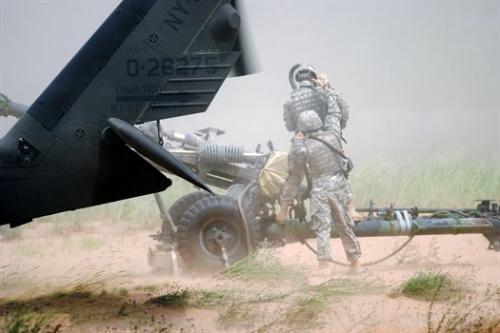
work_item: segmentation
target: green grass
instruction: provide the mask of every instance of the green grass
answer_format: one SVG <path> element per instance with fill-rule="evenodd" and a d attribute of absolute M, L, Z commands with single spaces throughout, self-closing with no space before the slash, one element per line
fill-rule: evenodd
<path fill-rule="evenodd" d="M 305 277 L 305 273 L 299 269 L 301 268 L 282 264 L 274 254 L 272 250 L 264 250 L 260 249 L 247 256 L 223 272 L 228 277 L 234 278 L 246 281 L 288 281 L 295 282 L 303 280 Z"/>
<path fill-rule="evenodd" d="M 301 327 L 312 327 L 316 325 L 319 318 L 332 302 L 337 301 L 346 296 L 360 294 L 366 294 L 380 290 L 383 286 L 379 281 L 351 278 L 342 278 L 338 279 L 331 279 L 325 282 L 315 286 L 306 287 L 296 301 L 287 311 L 284 316 L 283 324 Z"/>
<path fill-rule="evenodd" d="M 157 297 L 152 298 L 148 302 L 148 304 L 151 304 L 164 307 L 181 308 L 186 308 L 189 304 L 189 300 L 191 296 L 191 292 L 186 289 L 178 289 L 180 290 L 175 290 Z"/>
<path fill-rule="evenodd" d="M 28 333 L 51 332 L 56 332 L 56 328 L 52 328 L 51 323 L 53 319 L 53 316 L 49 314 L 25 313 L 15 313 L 7 316 L 4 325 L 4 330 L 1 332 L 10 333 Z"/>
<path fill-rule="evenodd" d="M 225 304 L 237 298 L 236 292 L 227 290 L 220 290 L 214 291 L 190 289 L 182 289 L 177 287 L 173 290 L 152 298 L 146 303 L 149 304 L 165 307 L 184 308 L 189 306 L 199 308 L 210 308 Z"/>
<path fill-rule="evenodd" d="M 7 318 L 18 318 L 21 320 L 35 316 L 34 318 L 44 318 L 43 315 L 56 313 L 67 315 L 75 325 L 91 321 L 100 321 L 109 319 L 117 315 L 122 307 L 126 304 L 130 311 L 140 311 L 140 306 L 133 304 L 129 304 L 127 298 L 121 294 L 104 292 L 96 293 L 82 286 L 66 290 L 61 290 L 42 296 L 31 299 L 0 300 L 0 313 L 5 313 Z"/>
<path fill-rule="evenodd" d="M 402 284 L 400 288 L 401 294 L 413 298 L 425 300 L 449 299 L 449 298 L 462 290 L 464 286 L 460 286 L 459 283 L 450 276 L 441 272 L 418 272 Z"/>
<path fill-rule="evenodd" d="M 473 161 L 460 156 L 448 156 L 417 163 L 409 163 L 405 165 L 397 165 L 386 162 L 374 162 L 357 165 L 352 174 L 350 180 L 353 190 L 357 207 L 366 207 L 373 198 L 377 206 L 386 207 L 392 204 L 399 206 L 436 208 L 434 207 L 453 208 L 472 207 L 477 199 L 493 199 L 500 200 L 500 163 L 496 160 Z"/>
<path fill-rule="evenodd" d="M 190 305 L 195 307 L 202 308 L 211 308 L 222 304 L 232 297 L 233 293 L 230 291 L 218 291 L 202 290 L 198 290 L 193 292 L 190 298 Z"/>
<path fill-rule="evenodd" d="M 379 281 L 368 279 L 342 278 L 340 279 L 332 279 L 318 285 L 313 286 L 302 284 L 292 289 L 278 291 L 274 288 L 257 289 L 242 291 L 221 291 L 216 294 L 210 295 L 210 299 L 215 301 L 206 304 L 218 307 L 219 313 L 218 323 L 226 329 L 232 327 L 253 328 L 252 332 L 273 332 L 283 328 L 298 330 L 311 328 L 318 325 L 318 321 L 326 312 L 332 303 L 339 301 L 345 296 L 377 292 L 383 287 Z"/>
<path fill-rule="evenodd" d="M 349 277 L 351 278 L 345 278 L 331 279 L 325 282 L 315 286 L 309 287 L 309 292 L 324 297 L 339 297 L 363 293 L 365 294 L 377 291 L 384 287 L 382 283 L 378 281 L 371 279 L 360 279 Z"/>

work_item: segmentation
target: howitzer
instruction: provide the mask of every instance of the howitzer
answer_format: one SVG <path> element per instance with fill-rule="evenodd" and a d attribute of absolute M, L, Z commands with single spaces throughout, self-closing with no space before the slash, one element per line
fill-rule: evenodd
<path fill-rule="evenodd" d="M 218 136 L 224 134 L 222 130 L 209 128 L 193 133 L 163 132 L 158 124 L 149 124 L 142 127 L 143 132 L 153 140 L 159 140 L 170 153 L 183 162 L 210 185 L 225 190 L 225 195 L 216 197 L 204 192 L 197 191 L 181 197 L 167 210 L 160 196 L 156 197 L 163 221 L 161 232 L 152 237 L 162 242 L 161 247 L 171 254 L 172 262 L 176 262 L 177 251 L 185 262 L 197 264 L 191 267 L 213 269 L 222 263 L 226 266 L 240 259 L 263 241 L 294 242 L 315 237 L 306 219 L 307 214 L 304 202 L 306 193 L 305 186 L 290 209 L 294 218 L 286 222 L 284 227 L 276 226 L 277 199 L 287 174 L 286 154 L 275 152 L 269 142 L 270 153 L 261 153 L 260 144 L 254 152 L 245 151 L 241 146 L 223 145 L 216 142 Z M 368 216 L 353 228 L 357 237 L 379 237 L 460 234 L 482 234 L 489 240 L 489 249 L 500 251 L 500 212 L 498 203 L 491 200 L 482 200 L 476 208 L 447 209 L 435 208 L 375 208 L 372 203 L 368 208 L 356 209 Z M 5 95 L 0 94 L 0 115 L 20 118 L 28 107 L 10 101 Z M 150 251 L 150 260 L 156 255 Z M 337 237 L 333 231 L 331 237 Z"/>
<path fill-rule="evenodd" d="M 279 195 L 287 174 L 287 155 L 273 151 L 262 153 L 259 145 L 255 152 L 249 152 L 238 146 L 223 145 L 216 142 L 216 138 L 225 132 L 217 129 L 209 128 L 190 134 L 167 132 L 164 137 L 166 149 L 189 166 L 210 185 L 226 190 L 226 194 L 214 197 L 198 191 L 182 197 L 171 206 L 167 215 L 164 208 L 161 216 L 170 216 L 172 220 L 163 224 L 162 231 L 153 237 L 165 244 L 173 240 L 180 256 L 191 269 L 216 269 L 223 264 L 227 266 L 242 258 L 264 241 L 280 244 L 302 241 L 316 237 L 306 218 L 307 210 L 304 201 L 308 198 L 305 185 L 290 209 L 290 218 L 283 227 L 275 224 Z M 359 237 L 379 237 L 460 234 L 482 234 L 489 240 L 489 249 L 500 251 L 500 215 L 497 202 L 483 200 L 475 209 L 464 209 L 375 208 L 373 204 L 368 208 L 357 210 L 367 214 L 366 219 L 355 225 L 354 232 Z M 172 233 L 171 223 L 177 225 L 177 233 Z M 332 238 L 338 236 L 332 231 Z"/>

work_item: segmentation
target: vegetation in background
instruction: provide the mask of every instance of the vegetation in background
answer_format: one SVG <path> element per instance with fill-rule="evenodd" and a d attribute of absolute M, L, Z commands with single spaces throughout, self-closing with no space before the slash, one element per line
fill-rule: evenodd
<path fill-rule="evenodd" d="M 377 206 L 387 207 L 391 204 L 398 206 L 430 208 L 440 207 L 447 208 L 457 208 L 472 207 L 477 199 L 495 199 L 500 200 L 500 164 L 498 160 L 482 161 L 470 160 L 460 157 L 445 157 L 433 159 L 427 162 L 415 163 L 408 163 L 408 165 L 395 165 L 384 162 L 368 163 L 356 166 L 350 178 L 356 202 L 357 207 L 366 207 L 372 199 Z"/>

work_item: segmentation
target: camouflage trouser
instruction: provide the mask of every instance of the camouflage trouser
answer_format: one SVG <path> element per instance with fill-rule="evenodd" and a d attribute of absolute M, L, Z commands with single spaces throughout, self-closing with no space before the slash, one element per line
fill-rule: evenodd
<path fill-rule="evenodd" d="M 336 189 L 327 189 L 322 186 L 319 188 L 313 188 L 311 195 L 311 205 L 312 227 L 316 234 L 317 240 L 318 260 L 326 260 L 331 259 L 330 244 L 332 226 L 341 239 L 347 257 L 350 262 L 355 261 L 359 259 L 361 255 L 360 245 L 352 229 L 354 224 L 348 213 L 347 206 L 348 201 L 351 200 L 352 196 L 348 187 L 342 186 L 345 184 L 338 184 Z"/>

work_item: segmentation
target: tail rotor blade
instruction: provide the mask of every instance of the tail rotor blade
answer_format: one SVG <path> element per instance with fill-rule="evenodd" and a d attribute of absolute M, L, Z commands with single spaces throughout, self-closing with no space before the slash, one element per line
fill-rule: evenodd
<path fill-rule="evenodd" d="M 243 7 L 240 0 L 232 0 L 232 5 L 240 14 L 243 19 L 238 36 L 235 43 L 234 51 L 241 52 L 241 56 L 233 68 L 233 76 L 240 76 L 257 73 L 259 71 L 257 63 L 257 58 L 254 51 L 253 45 L 249 36 L 248 30 L 246 29 L 245 18 Z"/>

